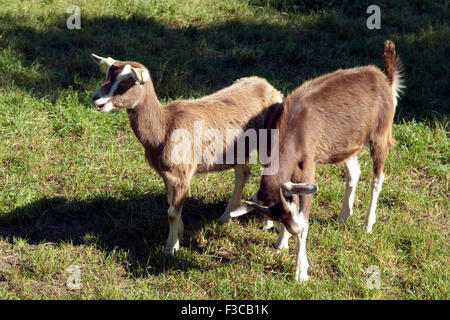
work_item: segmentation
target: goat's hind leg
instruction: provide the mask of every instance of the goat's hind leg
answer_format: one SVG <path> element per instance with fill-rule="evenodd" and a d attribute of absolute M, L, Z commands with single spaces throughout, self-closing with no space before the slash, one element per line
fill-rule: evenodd
<path fill-rule="evenodd" d="M 340 225 L 345 222 L 347 218 L 353 214 L 353 205 L 356 191 L 356 187 L 360 176 L 360 170 L 356 156 L 353 156 L 344 162 L 346 169 L 346 187 L 343 205 L 339 216 L 337 221 Z"/>
<path fill-rule="evenodd" d="M 371 183 L 371 195 L 370 204 L 366 216 L 364 220 L 364 224 L 363 228 L 366 232 L 371 233 L 373 224 L 375 223 L 376 217 L 376 211 L 377 201 L 382 188 L 382 184 L 384 179 L 383 171 L 385 162 L 389 152 L 389 147 L 388 143 L 380 144 L 372 143 L 370 148 L 373 162 L 373 177 Z"/>
<path fill-rule="evenodd" d="M 241 165 L 237 165 L 234 170 L 235 172 L 235 177 L 234 188 L 232 196 L 223 215 L 219 218 L 221 223 L 225 223 L 229 222 L 231 218 L 230 213 L 234 210 L 239 207 L 242 198 L 243 190 L 250 176 L 250 171 L 249 167 L 245 164 Z"/>

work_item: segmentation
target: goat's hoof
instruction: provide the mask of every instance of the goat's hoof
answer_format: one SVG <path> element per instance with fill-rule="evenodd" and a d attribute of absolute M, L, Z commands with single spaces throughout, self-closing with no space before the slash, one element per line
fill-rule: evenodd
<path fill-rule="evenodd" d="M 175 250 L 165 249 L 164 251 L 164 255 L 167 257 L 173 257 L 175 256 L 174 251 Z"/>
<path fill-rule="evenodd" d="M 309 280 L 309 278 L 307 274 L 307 272 L 301 272 L 300 274 L 296 275 L 296 281 L 300 282 L 301 283 L 305 282 Z"/>
<path fill-rule="evenodd" d="M 231 216 L 228 214 L 223 214 L 220 218 L 220 220 L 219 218 L 220 223 L 225 224 L 230 222 L 231 220 Z"/>
<path fill-rule="evenodd" d="M 340 224 L 344 224 L 349 217 L 352 216 L 352 211 L 351 211 L 347 209 L 341 209 L 340 215 L 338 217 L 337 222 Z"/>
<path fill-rule="evenodd" d="M 269 220 L 268 220 L 263 224 L 262 229 L 264 230 L 268 230 L 272 228 L 274 226 L 273 221 Z"/>
<path fill-rule="evenodd" d="M 279 255 L 283 252 L 288 250 L 288 248 L 276 248 L 275 253 L 275 254 Z"/>
<path fill-rule="evenodd" d="M 277 253 L 282 251 L 283 250 L 288 250 L 289 246 L 286 244 L 277 244 L 275 247 L 275 248 L 277 251 Z"/>
<path fill-rule="evenodd" d="M 174 245 L 166 246 L 165 251 L 164 249 L 164 254 L 169 257 L 174 257 L 175 255 L 175 250 L 176 252 L 179 248 L 179 242 L 178 242 Z"/>
<path fill-rule="evenodd" d="M 372 232 L 372 226 L 368 226 L 364 225 L 363 228 L 363 229 L 366 233 L 371 234 Z"/>
<path fill-rule="evenodd" d="M 337 220 L 338 224 L 342 224 L 341 225 L 345 223 L 348 217 L 345 217 L 341 215 L 339 216 L 338 216 Z"/>

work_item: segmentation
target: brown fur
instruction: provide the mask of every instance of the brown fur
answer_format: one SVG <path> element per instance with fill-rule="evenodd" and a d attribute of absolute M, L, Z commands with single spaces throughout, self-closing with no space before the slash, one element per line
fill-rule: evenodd
<path fill-rule="evenodd" d="M 274 113 L 267 123 L 280 128 L 280 169 L 277 175 L 263 176 L 257 198 L 264 205 L 272 208 L 269 218 L 282 222 L 289 228 L 291 213 L 280 212 L 280 189 L 283 183 L 290 181 L 314 183 L 315 170 L 316 164 L 331 164 L 341 162 L 359 153 L 364 145 L 369 145 L 372 157 L 374 176 L 379 178 L 382 173 L 385 161 L 393 142 L 391 133 L 395 107 L 392 86 L 395 73 L 397 69 L 394 47 L 392 41 L 386 41 L 383 57 L 386 73 L 371 65 L 336 71 L 306 82 L 296 89 L 285 99 L 282 114 Z M 300 200 L 300 209 L 307 220 L 311 207 L 312 195 L 301 195 Z"/>
<path fill-rule="evenodd" d="M 388 40 L 387 39 L 384 43 L 384 52 L 382 57 L 383 63 L 385 67 L 385 73 L 388 79 L 390 85 L 394 84 L 394 79 L 397 67 L 397 64 L 395 52 L 395 45 L 392 41 Z"/>

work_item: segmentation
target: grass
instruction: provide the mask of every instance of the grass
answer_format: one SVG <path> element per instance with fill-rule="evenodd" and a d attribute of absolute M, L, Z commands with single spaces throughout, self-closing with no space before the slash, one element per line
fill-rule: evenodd
<path fill-rule="evenodd" d="M 122 1 L 111 4 L 106 1 L 26 1 L 0 1 L 0 299 L 449 299 L 448 161 L 450 157 L 448 132 L 449 82 L 449 44 L 448 9 L 444 1 L 398 1 L 382 5 L 382 30 L 368 30 L 365 26 L 365 1 L 352 6 L 344 1 L 235 0 L 145 1 Z M 390 153 L 373 233 L 368 235 L 360 230 L 368 204 L 371 166 L 367 149 L 360 156 L 362 175 L 357 192 L 354 215 L 344 227 L 335 223 L 344 193 L 344 169 L 340 166 L 320 166 L 316 177 L 321 191 L 315 196 L 307 244 L 311 280 L 303 285 L 293 282 L 295 243 L 292 238 L 290 252 L 277 253 L 273 248 L 277 236 L 275 231 L 261 231 L 261 217 L 252 214 L 222 226 L 218 221 L 230 196 L 233 177 L 232 171 L 195 176 L 184 210 L 185 234 L 175 260 L 162 255 L 168 229 L 163 181 L 146 165 L 143 150 L 130 130 L 126 113 L 100 114 L 90 104 L 90 97 L 103 79 L 88 55 L 92 52 L 116 58 L 140 61 L 150 67 L 158 96 L 164 103 L 180 97 L 196 98 L 219 89 L 240 77 L 254 74 L 264 77 L 286 94 L 306 80 L 338 68 L 372 63 L 381 67 L 382 42 L 388 38 L 393 39 L 405 65 L 405 79 L 408 87 L 398 106 L 393 132 L 397 143 Z M 81 10 L 82 30 L 66 30 L 67 6 L 77 4 Z M 74 264 L 81 268 L 82 290 L 68 290 L 66 269 Z M 367 270 L 371 264 L 381 269 L 381 289 L 367 289 Z M 259 166 L 252 166 L 252 178 L 244 191 L 247 198 L 257 191 Z"/>

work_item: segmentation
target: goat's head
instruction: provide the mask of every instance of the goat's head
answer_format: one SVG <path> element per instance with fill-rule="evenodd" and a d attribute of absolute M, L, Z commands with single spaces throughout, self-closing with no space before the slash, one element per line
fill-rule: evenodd
<path fill-rule="evenodd" d="M 101 112 L 108 112 L 123 109 L 133 109 L 143 101 L 145 92 L 144 84 L 150 80 L 150 74 L 146 67 L 136 62 L 124 61 L 118 61 L 111 58 L 105 58 L 92 54 L 93 60 L 101 67 L 102 71 L 106 73 L 106 81 L 93 95 L 92 99 L 93 103 L 97 106 L 97 110 Z"/>
<path fill-rule="evenodd" d="M 318 190 L 318 186 L 311 183 L 297 183 L 287 182 L 282 185 L 277 194 L 271 194 L 265 190 L 260 189 L 252 198 L 252 201 L 246 201 L 244 205 L 235 210 L 236 214 L 231 213 L 231 216 L 238 216 L 250 211 L 251 209 L 255 209 L 272 220 L 283 223 L 287 229 L 292 234 L 298 234 L 301 230 L 303 222 L 301 221 L 298 195 L 304 195 L 316 193 Z"/>

